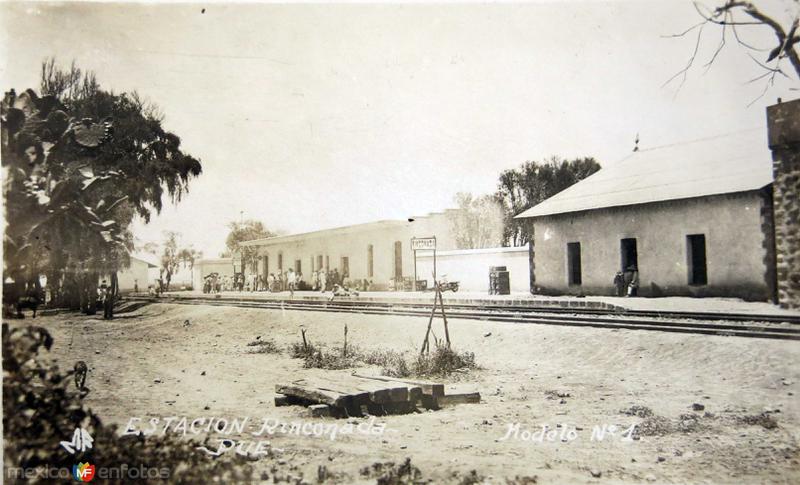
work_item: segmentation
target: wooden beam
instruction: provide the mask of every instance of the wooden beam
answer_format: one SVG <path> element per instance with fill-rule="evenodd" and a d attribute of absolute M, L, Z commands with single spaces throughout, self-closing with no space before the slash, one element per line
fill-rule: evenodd
<path fill-rule="evenodd" d="M 437 401 L 440 406 L 459 404 L 480 403 L 481 398 L 479 392 L 470 392 L 472 393 L 452 394 L 439 397 Z"/>

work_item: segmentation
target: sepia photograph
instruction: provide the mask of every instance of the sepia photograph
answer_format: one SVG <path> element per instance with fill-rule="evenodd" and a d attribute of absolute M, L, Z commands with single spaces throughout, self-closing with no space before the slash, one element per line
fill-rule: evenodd
<path fill-rule="evenodd" d="M 286 1 L 0 1 L 1 147 L 3 200 L 2 351 L 2 483 L 385 485 L 679 484 L 798 484 L 800 475 L 800 0 Z"/>

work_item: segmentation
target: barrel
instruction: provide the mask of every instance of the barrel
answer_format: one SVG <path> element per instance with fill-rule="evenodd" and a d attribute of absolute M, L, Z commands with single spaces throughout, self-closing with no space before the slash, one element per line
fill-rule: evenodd
<path fill-rule="evenodd" d="M 491 266 L 489 274 L 489 294 L 507 295 L 510 294 L 510 281 L 509 272 L 507 271 L 505 266 Z"/>
<path fill-rule="evenodd" d="M 495 294 L 504 295 L 510 295 L 510 279 L 508 271 L 497 271 L 496 274 L 496 289 Z"/>

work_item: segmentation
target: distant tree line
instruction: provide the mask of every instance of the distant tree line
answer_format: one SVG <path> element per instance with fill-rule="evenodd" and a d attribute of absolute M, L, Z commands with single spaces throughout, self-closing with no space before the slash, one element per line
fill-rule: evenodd
<path fill-rule="evenodd" d="M 476 197 L 468 193 L 458 193 L 455 198 L 457 208 L 450 216 L 451 227 L 454 233 L 457 246 L 462 249 L 470 249 L 503 246 L 523 246 L 533 239 L 533 227 L 529 220 L 518 220 L 515 216 L 536 205 L 592 174 L 601 168 L 594 158 L 586 157 L 566 160 L 553 156 L 541 162 L 528 161 L 513 169 L 507 169 L 500 174 L 496 193 Z"/>

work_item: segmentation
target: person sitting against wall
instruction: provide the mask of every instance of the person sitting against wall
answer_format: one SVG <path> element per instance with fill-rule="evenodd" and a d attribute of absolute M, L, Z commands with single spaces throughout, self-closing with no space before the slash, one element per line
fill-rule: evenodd
<path fill-rule="evenodd" d="M 354 290 L 338 284 L 334 284 L 330 298 L 329 296 L 329 301 L 333 301 L 334 297 L 341 296 L 357 296 L 359 295 L 358 291 Z"/>

